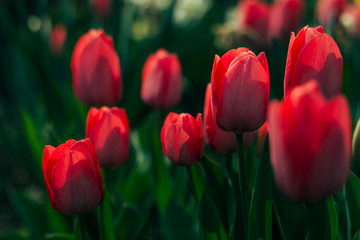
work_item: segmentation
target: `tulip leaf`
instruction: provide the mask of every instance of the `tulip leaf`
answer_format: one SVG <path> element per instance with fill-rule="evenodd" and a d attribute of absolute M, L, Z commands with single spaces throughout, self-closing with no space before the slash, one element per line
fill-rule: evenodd
<path fill-rule="evenodd" d="M 333 197 L 329 197 L 327 201 L 328 210 L 329 214 L 330 225 L 331 235 L 331 239 L 333 240 L 337 239 L 338 235 L 338 222 L 336 209 L 335 204 Z"/>
<path fill-rule="evenodd" d="M 274 213 L 276 216 L 277 221 L 279 230 L 283 240 L 284 239 L 301 240 L 306 239 L 307 232 L 305 227 L 307 222 L 307 211 L 304 204 L 294 202 L 282 194 L 276 186 L 273 186 L 272 191 L 273 189 L 273 203 Z"/>
<path fill-rule="evenodd" d="M 352 230 L 350 234 L 354 235 L 360 228 L 360 215 L 358 214 L 360 211 L 360 181 L 358 177 L 352 172 L 351 171 L 349 178 L 349 179 L 346 185 L 346 199 L 347 201 L 350 218 L 351 226 L 351 230 Z"/>
<path fill-rule="evenodd" d="M 227 239 L 227 236 L 223 225 L 221 221 L 216 207 L 213 201 L 207 193 L 203 193 L 200 200 L 199 207 L 199 213 L 200 221 L 202 228 L 204 232 L 202 233 L 205 235 L 205 239 L 212 239 L 213 233 L 215 233 L 217 237 L 217 239 Z M 207 238 L 208 234 L 211 238 Z"/>
<path fill-rule="evenodd" d="M 140 227 L 141 223 L 138 211 L 131 207 L 127 206 L 123 211 L 121 217 L 121 218 L 118 222 L 116 228 L 116 234 L 118 239 L 131 239 L 135 236 L 136 232 Z"/>
<path fill-rule="evenodd" d="M 151 144 L 152 142 L 153 156 L 153 172 L 152 176 L 154 177 L 155 189 L 157 200 L 157 202 L 161 212 L 164 212 L 168 202 L 171 196 L 171 185 L 170 187 L 171 180 L 167 169 L 164 160 L 160 138 L 159 132 L 158 125 L 159 116 L 154 116 L 154 123 L 152 127 L 152 139 Z"/>
<path fill-rule="evenodd" d="M 106 240 L 115 240 L 115 236 L 114 231 L 112 214 L 111 207 L 111 196 L 109 192 L 108 192 L 106 188 L 104 188 L 104 197 L 103 201 L 101 205 L 102 206 L 103 220 L 103 229 L 105 237 Z"/>
<path fill-rule="evenodd" d="M 249 219 L 248 239 L 272 239 L 272 172 L 270 164 L 269 155 L 269 147 L 268 138 L 267 138 L 264 145 L 264 149 L 261 156 L 258 166 L 253 190 L 252 195 L 250 208 Z"/>
<path fill-rule="evenodd" d="M 43 145 L 37 133 L 38 131 L 35 125 L 27 111 L 23 109 L 23 110 L 20 111 L 24 129 L 27 140 L 33 155 L 37 163 L 38 170 L 39 169 L 41 169 L 42 163 L 42 151 Z"/>
<path fill-rule="evenodd" d="M 215 161 L 206 156 L 202 158 L 201 164 L 204 170 L 206 178 L 206 186 L 207 192 L 211 198 L 215 205 L 221 221 L 227 231 L 230 232 L 231 226 L 234 222 L 236 212 L 235 199 L 235 195 L 233 191 L 227 192 L 234 189 L 229 185 L 229 181 L 225 178 L 225 174 L 221 166 Z"/>
<path fill-rule="evenodd" d="M 201 169 L 200 168 L 199 164 L 193 164 L 192 166 L 187 168 L 188 169 L 189 181 L 191 181 L 191 185 L 193 186 L 195 192 L 195 196 L 196 201 L 199 201 L 201 197 L 201 194 L 204 192 L 205 188 L 204 178 L 203 178 Z"/>
<path fill-rule="evenodd" d="M 45 234 L 45 239 L 58 240 L 74 240 L 74 236 L 73 234 L 61 233 L 47 233 L 49 234 Z"/>
<path fill-rule="evenodd" d="M 346 196 L 345 188 L 343 188 L 343 190 L 333 196 L 336 203 L 337 210 L 338 216 L 338 235 L 339 235 L 341 239 L 351 239 L 351 225 L 352 223 L 350 219 L 351 215 L 350 216 L 349 209 L 348 200 Z M 351 206 L 354 207 L 352 210 L 353 212 L 355 208 L 356 209 L 356 206 Z"/>
<path fill-rule="evenodd" d="M 179 206 L 174 202 L 170 201 L 168 206 L 164 215 L 164 228 L 166 239 L 178 240 L 189 239 L 199 239 L 195 231 L 195 221 L 194 217 L 189 214 L 185 209 Z"/>

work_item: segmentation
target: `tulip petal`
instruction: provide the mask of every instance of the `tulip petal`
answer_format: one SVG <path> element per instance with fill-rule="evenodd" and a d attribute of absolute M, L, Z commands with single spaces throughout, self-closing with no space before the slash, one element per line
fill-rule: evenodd
<path fill-rule="evenodd" d="M 86 122 L 86 137 L 89 138 L 90 138 L 91 133 L 93 130 L 98 120 L 99 116 L 99 110 L 97 108 L 93 107 L 89 110 L 89 111 Z"/>
<path fill-rule="evenodd" d="M 222 90 L 219 104 L 216 118 L 219 126 L 228 131 L 239 131 L 240 128 L 244 131 L 253 131 L 260 127 L 265 122 L 267 111 L 267 104 L 269 96 L 269 77 L 262 64 L 258 60 L 255 55 L 250 54 L 244 57 L 243 54 L 238 55 L 236 63 L 234 59 L 234 61 L 225 75 L 222 85 Z"/>

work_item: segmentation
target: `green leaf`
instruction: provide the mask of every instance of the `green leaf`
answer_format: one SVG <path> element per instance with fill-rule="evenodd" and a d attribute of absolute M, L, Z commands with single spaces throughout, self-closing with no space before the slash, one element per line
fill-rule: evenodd
<path fill-rule="evenodd" d="M 332 196 L 328 198 L 327 202 L 329 217 L 330 222 L 331 238 L 333 240 L 337 239 L 338 235 L 338 222 L 336 209 L 334 200 Z"/>
<path fill-rule="evenodd" d="M 58 240 L 74 240 L 74 236 L 73 234 L 61 233 L 49 233 L 45 234 L 45 239 Z"/>
<path fill-rule="evenodd" d="M 201 197 L 201 195 L 205 190 L 204 176 L 202 176 L 202 172 L 200 168 L 199 164 L 193 164 L 192 166 L 188 168 L 189 177 L 191 178 L 188 180 L 192 182 L 190 183 L 193 187 L 195 192 L 195 197 L 197 201 L 199 201 Z"/>
<path fill-rule="evenodd" d="M 167 205 L 170 199 L 171 195 L 171 185 L 170 187 L 171 180 L 167 169 L 165 165 L 162 150 L 160 139 L 160 134 L 159 136 L 160 131 L 158 127 L 159 118 L 158 114 L 154 118 L 152 129 L 152 141 L 151 141 L 153 152 L 153 160 L 152 165 L 153 173 L 155 188 L 156 196 L 158 205 L 161 212 L 164 212 Z"/>
<path fill-rule="evenodd" d="M 214 203 L 209 196 L 205 193 L 203 193 L 201 199 L 200 198 L 199 211 L 199 215 L 201 223 L 202 226 L 205 231 L 211 233 L 215 233 L 219 231 L 221 227 L 221 221 L 217 211 Z"/>
<path fill-rule="evenodd" d="M 22 109 L 20 111 L 23 124 L 23 129 L 24 127 L 26 137 L 31 150 L 34 157 L 37 163 L 38 168 L 41 169 L 42 163 L 42 150 L 44 146 L 43 145 L 37 133 L 37 129 L 30 116 L 26 110 Z"/>
<path fill-rule="evenodd" d="M 164 215 L 164 228 L 166 239 L 180 240 L 187 239 L 199 239 L 195 231 L 196 219 L 187 212 L 186 213 L 185 209 L 179 206 L 174 202 L 170 202 L 168 206 Z"/>
<path fill-rule="evenodd" d="M 118 239 L 133 239 L 137 231 L 141 226 L 142 223 L 139 214 L 136 210 L 131 207 L 127 206 L 123 211 L 120 219 L 116 227 L 116 234 Z"/>
<path fill-rule="evenodd" d="M 307 222 L 307 211 L 305 207 L 302 203 L 296 203 L 291 200 L 280 192 L 277 187 L 273 187 L 273 205 L 275 216 L 277 220 L 278 226 L 282 239 L 297 240 L 302 240 L 306 239 L 307 230 L 305 226 L 306 226 Z"/>
<path fill-rule="evenodd" d="M 270 165 L 269 154 L 269 148 L 268 137 L 265 142 L 264 147 L 257 170 L 252 196 L 249 216 L 249 220 L 248 239 L 259 239 L 259 238 L 267 240 L 272 238 L 272 170 Z"/>
<path fill-rule="evenodd" d="M 351 224 L 351 235 L 354 235 L 360 228 L 360 215 L 358 214 L 360 211 L 360 181 L 358 177 L 352 172 L 351 171 L 349 178 L 349 179 L 346 185 L 346 199 L 347 201 Z"/>
<path fill-rule="evenodd" d="M 115 236 L 114 231 L 112 214 L 111 207 L 111 196 L 109 192 L 108 192 L 106 188 L 104 188 L 104 197 L 103 201 L 101 205 L 102 206 L 103 220 L 103 229 L 105 237 L 106 240 L 115 240 Z"/>
<path fill-rule="evenodd" d="M 204 192 L 200 200 L 199 207 L 199 213 L 200 221 L 203 231 L 202 235 L 203 235 L 205 239 L 213 239 L 215 235 L 216 233 L 217 239 L 221 239 L 225 240 L 228 239 L 225 229 L 220 219 L 218 212 L 214 203 L 210 197 L 205 193 Z"/>

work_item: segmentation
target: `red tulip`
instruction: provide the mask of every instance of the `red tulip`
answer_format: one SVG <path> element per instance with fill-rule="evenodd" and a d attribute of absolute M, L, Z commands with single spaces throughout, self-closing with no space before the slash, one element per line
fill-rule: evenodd
<path fill-rule="evenodd" d="M 325 96 L 329 98 L 337 94 L 341 93 L 342 85 L 343 60 L 339 49 L 335 41 L 329 35 L 325 34 L 322 27 L 312 28 L 306 25 L 296 36 L 292 31 L 288 52 L 285 75 L 284 88 L 285 96 L 287 96 L 289 92 L 294 86 L 302 84 L 311 79 L 316 79 L 319 83 L 320 88 Z"/>
<path fill-rule="evenodd" d="M 54 209 L 66 214 L 79 214 L 92 211 L 103 201 L 103 186 L 101 173 L 97 157 L 91 141 L 88 139 L 78 141 L 70 140 L 56 148 L 48 145 L 44 148 L 42 164 L 45 182 L 48 194 Z"/>
<path fill-rule="evenodd" d="M 203 128 L 202 123 L 201 114 L 199 113 L 196 119 L 189 114 L 186 113 L 178 114 L 171 112 L 167 117 L 164 122 L 161 132 L 161 138 L 163 153 L 169 158 L 171 162 L 183 166 L 190 166 L 198 162 L 201 158 L 203 154 L 204 148 Z"/>
<path fill-rule="evenodd" d="M 108 17 L 109 14 L 111 10 L 112 0 L 91 0 L 93 10 L 95 14 L 96 15 L 100 18 L 104 18 Z"/>
<path fill-rule="evenodd" d="M 73 85 L 76 96 L 83 102 L 88 105 L 108 105 L 117 103 L 121 99 L 122 93 L 122 81 L 119 58 L 114 47 L 112 38 L 105 35 L 103 30 L 96 30 L 92 29 L 81 37 L 74 48 L 71 64 L 73 76 Z"/>
<path fill-rule="evenodd" d="M 61 55 L 63 51 L 63 50 L 67 35 L 67 27 L 62 24 L 56 24 L 53 28 L 49 38 L 49 44 L 50 50 L 53 55 Z"/>
<path fill-rule="evenodd" d="M 145 63 L 142 74 L 141 98 L 144 102 L 150 106 L 156 108 L 165 109 L 174 106 L 181 100 L 182 78 L 181 66 L 176 54 L 169 54 L 165 49 L 159 49 L 157 52 L 149 56 Z"/>
<path fill-rule="evenodd" d="M 211 78 L 212 92 L 212 105 L 213 115 L 218 127 L 226 131 L 243 132 L 253 131 L 259 128 L 266 120 L 269 97 L 269 88 L 270 82 L 267 61 L 265 54 L 261 53 L 257 56 L 247 48 L 237 48 L 229 51 L 220 58 L 217 54 L 213 65 Z"/>
<path fill-rule="evenodd" d="M 320 24 L 324 26 L 328 26 L 334 18 L 336 20 L 341 12 L 343 8 L 346 3 L 346 0 L 318 0 L 316 6 L 316 14 Z"/>
<path fill-rule="evenodd" d="M 276 38 L 283 40 L 286 39 L 288 40 L 291 32 L 297 30 L 300 25 L 302 9 L 302 0 L 277 0 L 272 4 L 270 12 L 270 21 L 269 25 L 270 36 Z"/>
<path fill-rule="evenodd" d="M 271 161 L 277 184 L 286 195 L 295 200 L 321 200 L 340 190 L 348 178 L 349 170 L 351 163 L 351 119 L 349 107 L 345 98 L 339 95 L 327 101 L 319 90 L 318 84 L 314 79 L 292 90 L 287 98 L 285 98 L 282 102 L 274 101 L 270 104 L 269 111 L 270 142 L 271 152 Z"/>
<path fill-rule="evenodd" d="M 239 29 L 242 32 L 250 32 L 256 39 L 265 43 L 268 43 L 269 39 L 268 33 L 269 11 L 268 6 L 264 3 L 260 1 L 254 0 L 246 0 L 239 2 L 237 10 Z"/>
<path fill-rule="evenodd" d="M 237 143 L 236 142 L 236 137 L 234 133 L 221 130 L 216 124 L 215 120 L 214 120 L 211 108 L 211 84 L 208 84 L 206 91 L 204 107 L 204 126 L 206 138 L 207 143 L 211 149 L 215 150 L 215 151 L 223 153 L 236 152 Z M 248 148 L 254 143 L 256 136 L 256 132 L 245 132 L 243 138 L 244 144 L 244 148 Z"/>
<path fill-rule="evenodd" d="M 339 18 L 340 20 L 340 22 L 347 32 L 348 32 L 354 35 L 359 36 L 360 34 L 360 7 L 354 4 L 348 4 L 344 9 L 341 14 Z"/>
<path fill-rule="evenodd" d="M 86 129 L 86 137 L 90 138 L 94 146 L 101 166 L 106 167 L 116 167 L 122 165 L 127 161 L 129 153 L 129 123 L 127 115 L 124 109 L 113 107 L 111 109 L 107 107 L 103 107 L 99 109 L 91 108 L 87 116 Z"/>

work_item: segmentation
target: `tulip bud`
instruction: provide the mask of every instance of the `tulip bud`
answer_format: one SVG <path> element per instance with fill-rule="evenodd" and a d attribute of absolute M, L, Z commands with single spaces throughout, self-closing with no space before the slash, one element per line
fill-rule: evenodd
<path fill-rule="evenodd" d="M 164 122 L 161 132 L 161 138 L 163 153 L 169 158 L 171 162 L 183 166 L 190 166 L 195 163 L 199 162 L 203 154 L 204 148 L 203 128 L 201 114 L 199 113 L 196 119 L 189 114 L 186 113 L 178 114 L 171 112 L 167 117 Z"/>
<path fill-rule="evenodd" d="M 351 119 L 349 107 L 345 98 L 340 95 L 328 100 L 323 96 L 316 81 L 312 80 L 300 86 L 294 88 L 282 102 L 272 101 L 269 108 L 270 147 L 271 151 L 271 161 L 277 184 L 280 189 L 287 195 L 294 200 L 311 200 L 309 201 L 321 200 L 335 193 L 342 188 L 348 177 L 351 160 Z"/>
<path fill-rule="evenodd" d="M 272 4 L 270 11 L 270 21 L 269 26 L 270 36 L 277 39 L 289 41 L 288 40 L 291 32 L 297 30 L 300 25 L 302 9 L 302 0 L 277 0 Z"/>
<path fill-rule="evenodd" d="M 53 55 L 61 55 L 63 51 L 63 50 L 67 35 L 67 28 L 62 24 L 56 24 L 53 28 L 49 38 L 49 44 L 50 50 Z"/>
<path fill-rule="evenodd" d="M 337 19 L 343 8 L 346 3 L 346 0 L 318 0 L 316 6 L 316 13 L 319 23 L 324 26 L 329 26 L 329 25 L 333 19 Z"/>
<path fill-rule="evenodd" d="M 103 201 L 103 186 L 101 173 L 97 157 L 91 141 L 88 139 L 78 141 L 70 140 L 56 148 L 49 145 L 45 146 L 43 154 L 42 164 L 45 182 L 47 190 L 52 206 L 56 210 L 66 214 L 79 214 L 92 211 Z"/>
<path fill-rule="evenodd" d="M 298 34 L 297 36 L 292 32 L 288 50 L 288 53 L 285 72 L 284 89 L 285 98 L 291 89 L 295 86 L 302 84 L 311 79 L 316 79 L 323 94 L 328 98 L 340 93 L 342 90 L 342 82 L 343 60 L 339 49 L 333 38 L 325 33 L 322 27 L 312 28 L 306 25 Z"/>
<path fill-rule="evenodd" d="M 238 22 L 239 32 L 247 32 L 260 42 L 267 43 L 269 42 L 268 28 L 269 16 L 269 11 L 268 6 L 264 3 L 260 1 L 254 0 L 246 0 L 239 2 L 237 9 Z"/>
<path fill-rule="evenodd" d="M 207 144 L 208 144 L 210 148 L 218 152 L 223 153 L 236 152 L 237 148 L 236 137 L 234 133 L 221 130 L 216 124 L 212 114 L 211 105 L 211 85 L 210 82 L 207 86 L 205 98 L 204 109 L 204 126 Z M 256 132 L 246 132 L 243 136 L 244 149 L 250 147 L 254 142 L 256 138 Z"/>
<path fill-rule="evenodd" d="M 247 48 L 237 48 L 229 51 L 220 58 L 217 54 L 215 57 L 211 77 L 212 99 L 212 105 L 213 115 L 218 127 L 226 131 L 243 132 L 249 132 L 258 129 L 266 120 L 269 97 L 269 88 L 270 82 L 267 61 L 265 54 L 261 53 L 257 56 Z"/>
<path fill-rule="evenodd" d="M 356 36 L 359 36 L 360 34 L 360 7 L 354 4 L 348 4 L 344 9 L 341 14 L 339 18 L 340 22 L 344 28 L 347 32 Z"/>
<path fill-rule="evenodd" d="M 96 30 L 92 29 L 81 37 L 77 43 L 74 49 L 71 62 L 73 77 L 73 86 L 76 96 L 83 102 L 88 105 L 109 105 L 117 103 L 121 99 L 122 93 L 122 81 L 119 58 L 114 47 L 112 38 L 105 35 L 103 30 Z"/>
<path fill-rule="evenodd" d="M 92 141 L 98 157 L 100 165 L 104 167 L 117 167 L 124 164 L 127 161 L 129 153 L 129 123 L 127 115 L 124 109 L 113 107 L 111 109 L 107 107 L 103 107 L 99 109 L 91 108 L 87 116 L 86 129 L 86 137 Z"/>
<path fill-rule="evenodd" d="M 109 15 L 111 9 L 112 1 L 113 0 L 90 0 L 92 5 L 93 11 L 97 17 L 104 19 Z"/>
<path fill-rule="evenodd" d="M 142 74 L 141 99 L 148 105 L 152 107 L 162 109 L 166 109 L 175 105 L 179 102 L 181 98 L 182 80 L 182 76 L 181 67 L 180 63 L 176 54 L 169 54 L 165 49 L 159 49 L 157 52 L 149 56 L 145 63 Z"/>

